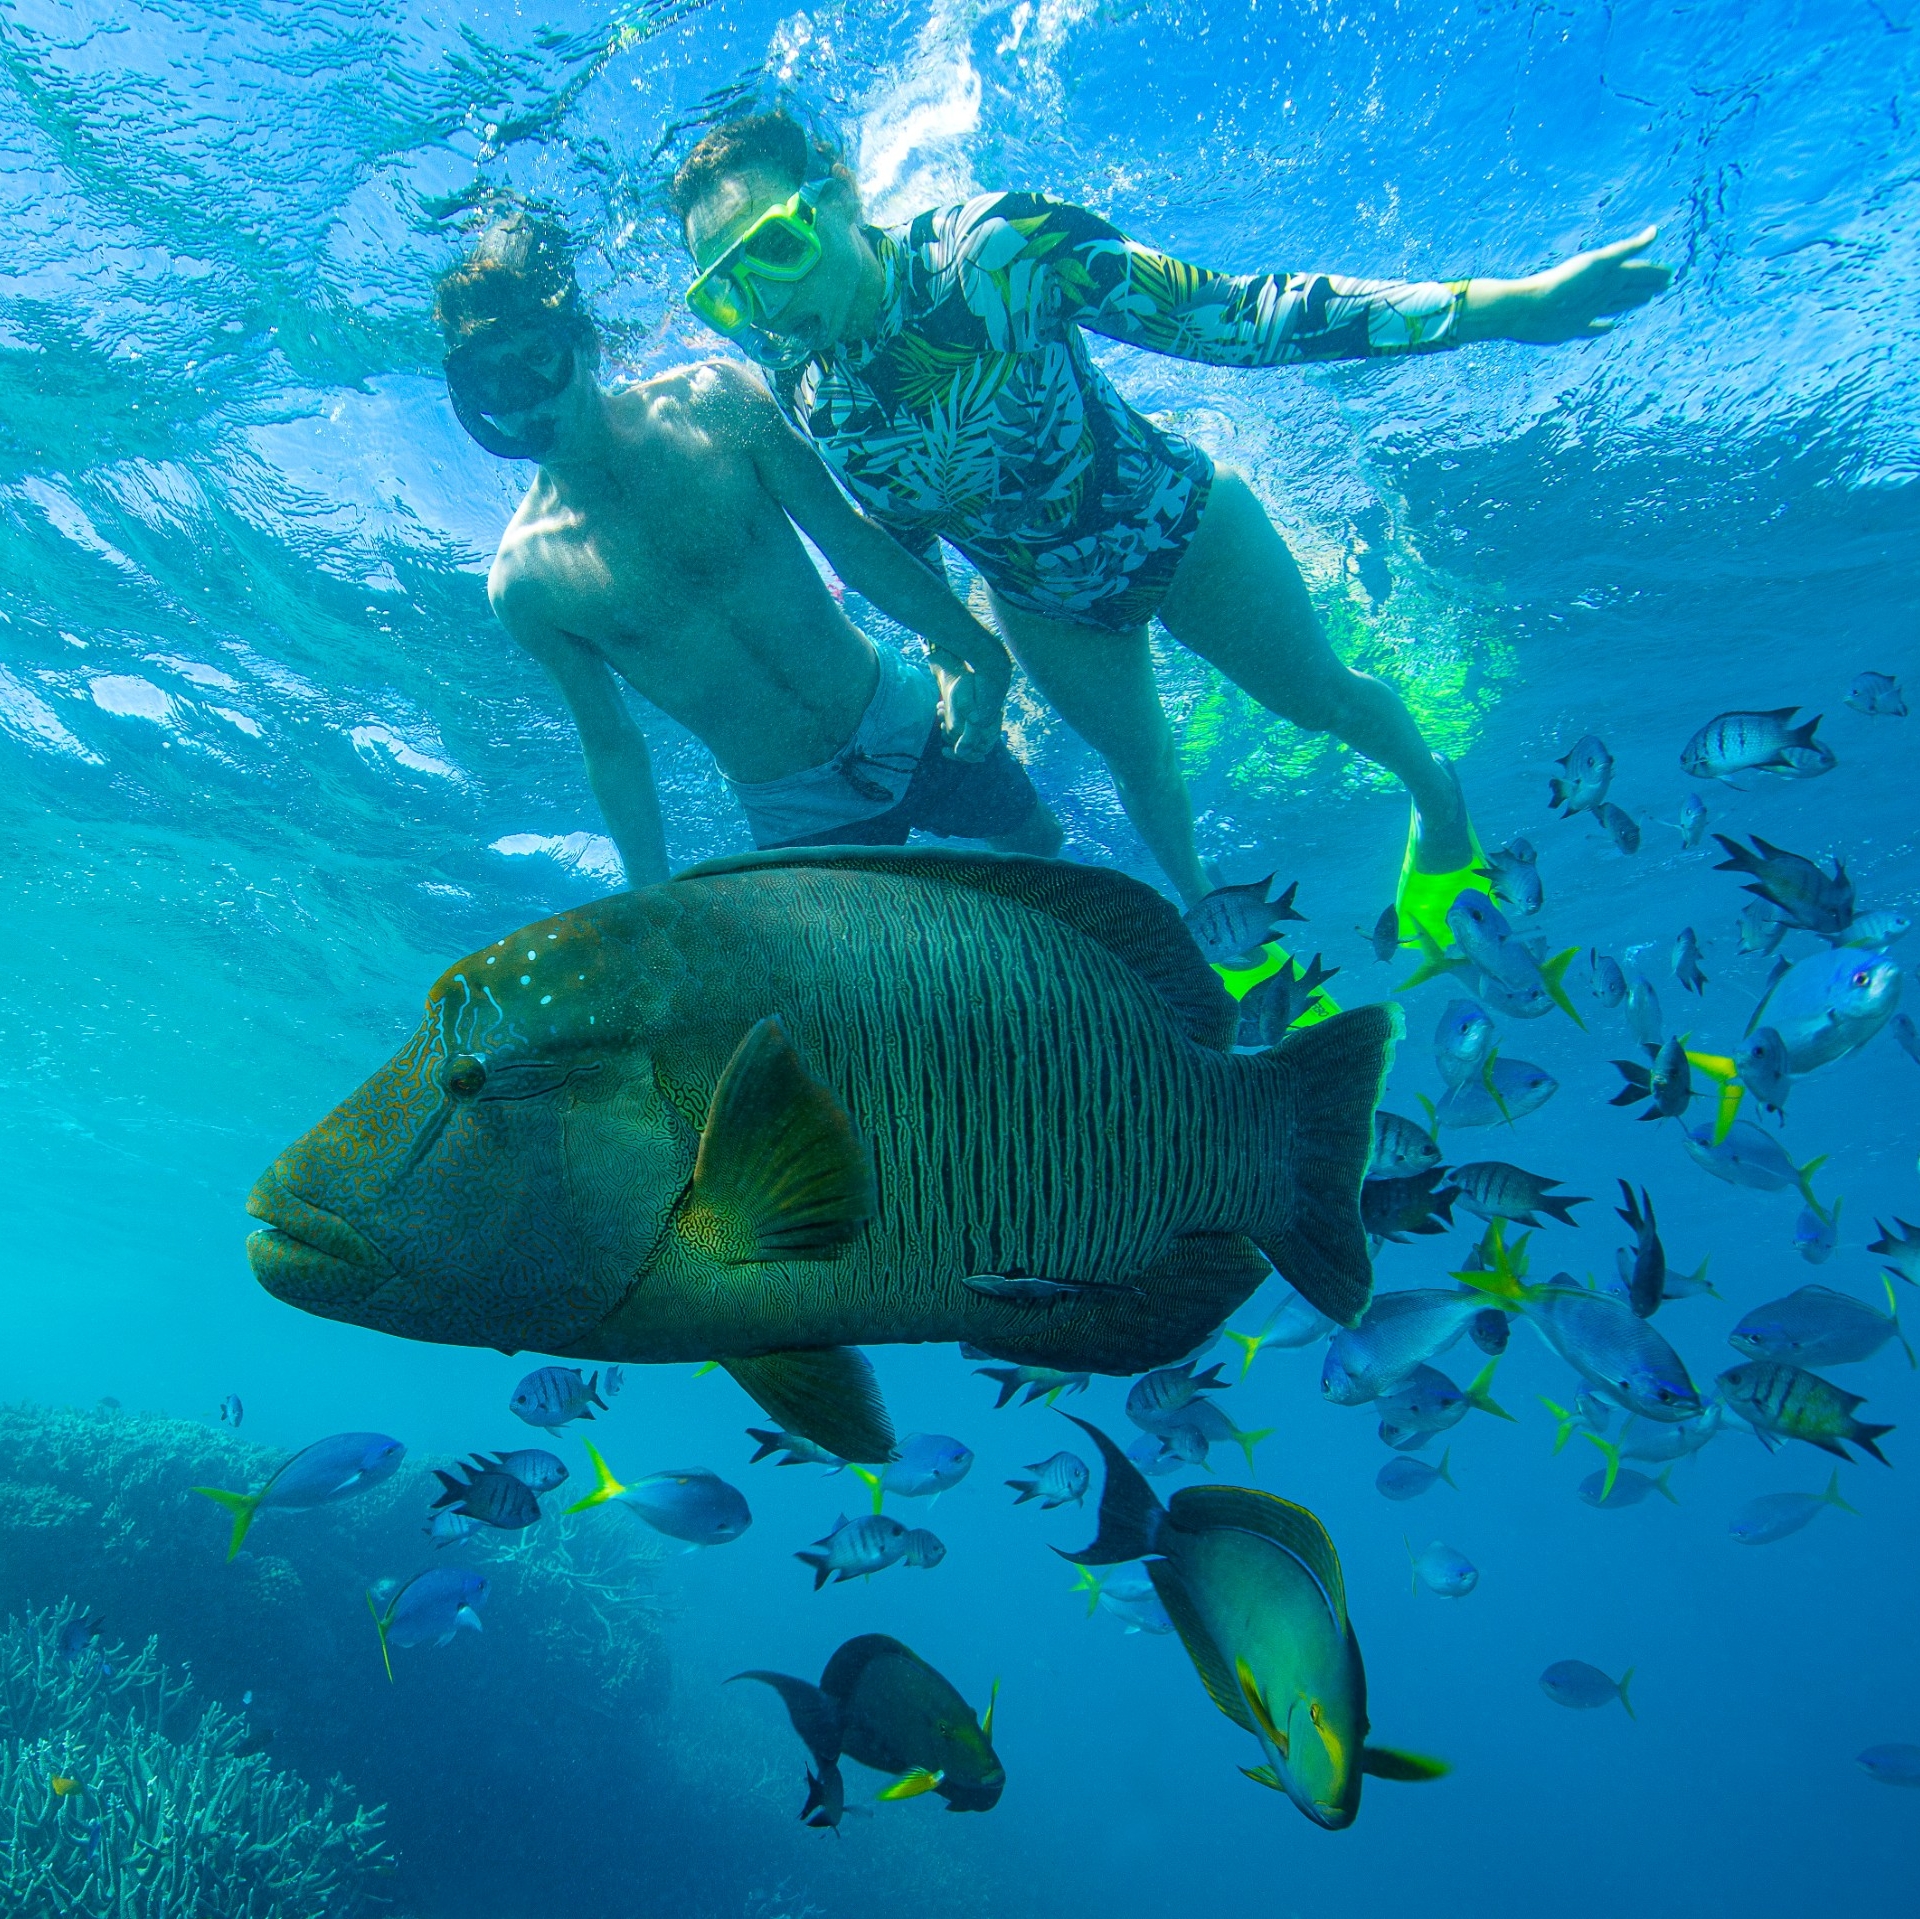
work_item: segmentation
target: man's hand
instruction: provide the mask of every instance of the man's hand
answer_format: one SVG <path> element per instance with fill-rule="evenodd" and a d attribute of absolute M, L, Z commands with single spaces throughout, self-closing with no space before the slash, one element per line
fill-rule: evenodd
<path fill-rule="evenodd" d="M 997 661 L 989 658 L 974 668 L 943 648 L 929 648 L 929 663 L 940 689 L 939 717 L 947 752 L 955 759 L 966 763 L 984 760 L 999 740 L 1003 710 L 1012 673 L 1003 656 Z"/>
<path fill-rule="evenodd" d="M 1657 235 L 1651 225 L 1632 238 L 1577 255 L 1555 268 L 1518 280 L 1474 279 L 1469 284 L 1461 336 L 1464 341 L 1504 338 L 1532 344 L 1552 344 L 1609 332 L 1616 316 L 1640 306 L 1668 287 L 1673 270 L 1641 257 Z"/>

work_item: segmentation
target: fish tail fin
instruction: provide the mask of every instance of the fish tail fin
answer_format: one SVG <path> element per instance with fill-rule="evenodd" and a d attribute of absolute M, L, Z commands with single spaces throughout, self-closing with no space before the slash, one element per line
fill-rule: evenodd
<path fill-rule="evenodd" d="M 1470 1407 L 1514 1424 L 1513 1416 L 1492 1399 L 1490 1387 L 1499 1362 L 1497 1357 L 1487 1362 L 1466 1389 L 1464 1396 Z"/>
<path fill-rule="evenodd" d="M 227 1556 L 228 1562 L 235 1558 L 249 1530 L 259 1506 L 259 1494 L 236 1493 L 226 1489 L 201 1486 L 190 1489 L 213 1500 L 234 1515 Z"/>
<path fill-rule="evenodd" d="M 1445 1776 L 1451 1769 L 1447 1763 L 1435 1758 L 1398 1749 L 1367 1745 L 1362 1748 L 1360 1770 L 1365 1774 L 1385 1780 L 1407 1783 L 1423 1783 Z"/>
<path fill-rule="evenodd" d="M 1859 1446 L 1881 1464 L 1890 1466 L 1890 1462 L 1881 1451 L 1877 1443 L 1878 1439 L 1895 1429 L 1892 1424 L 1870 1424 L 1855 1422 L 1846 1437 Z"/>
<path fill-rule="evenodd" d="M 1090 1618 L 1097 1610 L 1104 1579 L 1090 1567 L 1082 1566 L 1077 1571 L 1075 1583 L 1070 1590 L 1074 1592 L 1085 1591 L 1088 1596 L 1087 1613 Z"/>
<path fill-rule="evenodd" d="M 848 1461 L 848 1470 L 868 1486 L 872 1494 L 873 1512 L 878 1513 L 883 1510 L 883 1493 L 880 1474 L 860 1464 Z"/>
<path fill-rule="evenodd" d="M 1916 1361 L 1914 1350 L 1900 1325 L 1898 1306 L 1891 1279 L 1883 1270 L 1882 1280 L 1888 1303 L 1888 1310 L 1894 1333 L 1907 1357 L 1911 1369 L 1920 1365 L 1920 1361 Z"/>
<path fill-rule="evenodd" d="M 1670 1484 L 1673 1467 L 1670 1463 L 1654 1480 L 1654 1486 L 1669 1502 L 1676 1505 L 1680 1503 Z"/>
<path fill-rule="evenodd" d="M 1278 1428 L 1247 1430 L 1236 1428 L 1233 1433 L 1234 1440 L 1240 1446 L 1247 1461 L 1248 1472 L 1251 1476 L 1256 1470 L 1254 1448 L 1261 1441 L 1274 1435 Z"/>
<path fill-rule="evenodd" d="M 1572 1226 L 1579 1224 L 1570 1210 L 1572 1206 L 1582 1203 L 1588 1203 L 1585 1196 L 1559 1195 L 1544 1196 L 1538 1203 L 1541 1210 L 1560 1223 Z"/>
<path fill-rule="evenodd" d="M 1280 1044 L 1248 1062 L 1261 1081 L 1256 1091 L 1259 1149 L 1273 1168 L 1266 1217 L 1248 1228 L 1252 1238 L 1279 1273 L 1316 1308 L 1343 1325 L 1356 1325 L 1372 1297 L 1372 1271 L 1360 1209 L 1360 1189 L 1373 1149 L 1373 1117 L 1404 1021 L 1398 1006 L 1365 1005 L 1285 1036 Z"/>
<path fill-rule="evenodd" d="M 826 1553 L 801 1550 L 795 1552 L 794 1557 L 812 1569 L 814 1573 L 813 1591 L 819 1591 L 827 1581 L 830 1575 L 829 1557 Z"/>
<path fill-rule="evenodd" d="M 600 1374 L 597 1369 L 587 1380 L 587 1397 L 591 1404 L 599 1406 L 603 1410 L 609 1410 L 607 1402 L 601 1395 L 599 1389 Z M 589 1409 L 584 1416 L 591 1418 L 593 1413 Z"/>
<path fill-rule="evenodd" d="M 1617 1687 L 1620 1702 L 1630 1718 L 1638 1719 L 1630 1700 L 1629 1693 L 1630 1683 L 1637 1669 L 1628 1667 L 1623 1673 Z"/>
<path fill-rule="evenodd" d="M 566 1515 L 576 1514 L 615 1498 L 627 1489 L 614 1476 L 603 1457 L 592 1442 L 583 1439 L 582 1443 L 595 1470 L 596 1482 L 595 1488 L 578 1501 L 563 1510 Z"/>
<path fill-rule="evenodd" d="M 980 1374 L 995 1382 L 998 1388 L 995 1410 L 1003 1409 L 1019 1390 L 1022 1380 L 1018 1370 L 1013 1368 L 989 1368 L 975 1369 Z"/>
<path fill-rule="evenodd" d="M 390 1684 L 394 1683 L 387 1636 L 389 1621 L 382 1613 L 377 1605 L 373 1591 L 368 1589 L 365 1596 L 377 1630 L 384 1665 Z"/>
<path fill-rule="evenodd" d="M 1082 1566 L 1110 1565 L 1142 1558 L 1152 1554 L 1166 1514 L 1143 1475 L 1103 1431 L 1077 1416 L 1062 1413 L 1097 1443 L 1105 1468 L 1095 1540 L 1078 1553 L 1060 1553 L 1063 1558 Z"/>
<path fill-rule="evenodd" d="M 1437 1476 L 1452 1488 L 1457 1489 L 1457 1482 L 1453 1481 L 1449 1473 L 1450 1449 L 1443 1450 L 1442 1458 L 1437 1469 Z"/>
<path fill-rule="evenodd" d="M 1257 1355 L 1265 1342 L 1266 1330 L 1253 1334 L 1241 1333 L 1229 1328 L 1223 1328 L 1222 1333 L 1225 1338 L 1240 1348 L 1242 1356 L 1239 1379 L 1243 1383 Z"/>
<path fill-rule="evenodd" d="M 1403 1534 L 1403 1544 L 1406 1549 L 1409 1561 L 1409 1584 L 1410 1594 L 1417 1597 L 1419 1587 L 1418 1583 L 1417 1560 L 1408 1535 Z"/>
<path fill-rule="evenodd" d="M 1606 1462 L 1605 1473 L 1600 1498 L 1603 1503 L 1614 1489 L 1621 1466 L 1621 1456 L 1617 1445 L 1609 1439 L 1589 1431 L 1581 1435 L 1600 1451 Z"/>
<path fill-rule="evenodd" d="M 980 1721 L 980 1725 L 983 1736 L 990 1742 L 992 1738 L 999 1690 L 1001 1685 L 1000 1679 L 997 1675 L 991 1683 L 989 1701 L 985 1712 Z"/>
<path fill-rule="evenodd" d="M 1830 1475 L 1829 1486 L 1821 1497 L 1823 1503 L 1858 1517 L 1858 1511 L 1850 1505 L 1840 1493 L 1838 1473 L 1836 1468 Z"/>
<path fill-rule="evenodd" d="M 1819 743 L 1815 738 L 1815 732 L 1825 715 L 1818 715 L 1799 726 L 1787 728 L 1786 744 L 1798 747 L 1817 747 Z"/>
<path fill-rule="evenodd" d="M 1816 1198 L 1811 1183 L 1816 1172 L 1827 1163 L 1829 1156 L 1824 1154 L 1816 1156 L 1801 1166 L 1794 1168 L 1794 1179 L 1804 1200 L 1812 1211 L 1825 1222 L 1837 1218 L 1837 1205 L 1835 1215 L 1829 1215 Z"/>
<path fill-rule="evenodd" d="M 1584 1022 L 1566 991 L 1564 979 L 1569 966 L 1580 950 L 1576 946 L 1563 951 L 1541 965 L 1540 970 L 1547 991 L 1554 1004 L 1567 1015 L 1580 1030 L 1585 1031 Z"/>
<path fill-rule="evenodd" d="M 1038 1495 L 1039 1483 L 1037 1479 L 1009 1479 L 1004 1483 L 1016 1492 L 1015 1504 L 1025 1503 Z"/>
<path fill-rule="evenodd" d="M 1553 810 L 1563 807 L 1571 795 L 1571 784 L 1556 776 L 1549 776 L 1549 809 Z"/>
<path fill-rule="evenodd" d="M 782 1442 L 780 1434 L 760 1429 L 748 1428 L 747 1436 L 757 1442 L 757 1449 L 752 1456 L 750 1463 L 757 1463 L 781 1447 Z"/>
<path fill-rule="evenodd" d="M 1577 1414 L 1540 1395 L 1540 1401 L 1557 1420 L 1557 1428 L 1553 1450 L 1555 1455 L 1562 1451 L 1574 1429 Z"/>

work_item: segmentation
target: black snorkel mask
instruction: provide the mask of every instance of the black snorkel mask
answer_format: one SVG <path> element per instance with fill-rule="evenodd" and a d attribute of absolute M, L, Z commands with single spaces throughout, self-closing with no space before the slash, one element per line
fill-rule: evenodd
<path fill-rule="evenodd" d="M 551 419 L 532 422 L 519 434 L 508 432 L 494 416 L 519 414 L 547 404 L 564 393 L 577 374 L 586 327 L 580 317 L 554 317 L 536 329 L 514 330 L 524 343 L 519 354 L 501 357 L 486 333 L 449 351 L 443 363 L 450 401 L 463 428 L 476 443 L 494 456 L 510 460 L 539 460 L 551 449 L 556 429 Z M 551 360 L 557 355 L 564 356 L 557 371 L 533 363 Z"/>

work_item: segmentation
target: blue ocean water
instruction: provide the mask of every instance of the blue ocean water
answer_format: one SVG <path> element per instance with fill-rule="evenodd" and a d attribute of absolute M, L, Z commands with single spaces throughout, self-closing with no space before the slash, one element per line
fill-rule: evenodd
<path fill-rule="evenodd" d="M 1550 945 L 1634 949 L 1678 1021 L 1668 947 L 1692 924 L 1709 974 L 1694 1043 L 1736 1045 L 1771 964 L 1739 950 L 1737 882 L 1663 824 L 1698 790 L 1717 828 L 1845 862 L 1865 907 L 1916 907 L 1913 726 L 1843 704 L 1857 673 L 1920 674 L 1911 585 L 1917 546 L 1915 19 L 1898 0 L 1796 5 L 1097 5 L 454 9 L 245 3 L 11 7 L 0 20 L 0 180 L 12 243 L 0 271 L 0 754 L 9 968 L 0 1001 L 6 1321 L 0 1399 L 201 1420 L 239 1392 L 249 1438 L 282 1452 L 348 1428 L 397 1434 L 419 1461 L 523 1441 L 505 1401 L 532 1359 L 403 1343 L 293 1313 L 249 1277 L 242 1199 L 260 1168 L 393 1051 L 448 960 L 617 883 L 564 708 L 489 617 L 483 575 L 518 483 L 463 438 L 446 405 L 428 285 L 453 248 L 431 210 L 481 182 L 543 195 L 587 241 L 582 274 L 620 371 L 641 376 L 713 347 L 677 300 L 685 271 L 658 188 L 699 125 L 734 102 L 791 98 L 838 131 L 881 219 L 999 185 L 1044 187 L 1191 261 L 1373 273 L 1516 274 L 1654 222 L 1675 286 L 1605 339 L 1546 351 L 1502 344 L 1401 364 L 1239 373 L 1099 347 L 1124 391 L 1251 475 L 1335 624 L 1458 756 L 1485 844 L 1534 841 Z M 1899 1908 L 1916 1864 L 1910 1802 L 1854 1764 L 1862 1748 L 1920 1738 L 1907 1600 L 1920 1567 L 1908 1433 L 1840 1476 L 1853 1506 L 1772 1547 L 1734 1546 L 1727 1521 L 1753 1495 L 1824 1486 L 1829 1460 L 1731 1432 L 1673 1474 L 1677 1502 L 1595 1512 L 1573 1490 L 1595 1461 L 1550 1448 L 1568 1369 L 1521 1328 L 1496 1386 L 1515 1424 L 1474 1416 L 1451 1436 L 1457 1489 L 1388 1505 L 1371 1415 L 1322 1400 L 1316 1350 L 1263 1356 L 1226 1403 L 1264 1442 L 1256 1481 L 1317 1511 L 1343 1558 L 1379 1737 L 1450 1761 L 1435 1785 L 1371 1785 L 1355 1829 L 1330 1836 L 1239 1776 L 1254 1747 L 1209 1704 L 1178 1644 L 1092 1616 L 1050 1547 L 1085 1544 L 1092 1514 L 1013 1509 L 1000 1484 L 1070 1436 L 1046 1409 L 1005 1410 L 950 1348 L 874 1350 L 898 1424 L 964 1437 L 979 1461 L 934 1511 L 947 1562 L 814 1593 L 791 1556 L 865 1496 L 842 1480 L 745 1464 L 757 1411 L 725 1376 L 636 1367 L 596 1436 L 621 1473 L 706 1463 L 749 1493 L 755 1524 L 734 1546 L 642 1565 L 662 1680 L 613 1697 L 619 1740 L 584 1716 L 532 1582 L 499 1590 L 482 1635 L 397 1659 L 391 1700 L 359 1586 L 427 1563 L 399 1532 L 296 1604 L 351 1652 L 316 1673 L 315 1638 L 204 1650 L 160 1574 L 118 1586 L 109 1618 L 236 1704 L 241 1688 L 298 1693 L 281 1746 L 389 1804 L 395 1910 L 424 1919 L 521 1919 L 573 1900 L 671 1914 L 1421 1910 L 1450 1915 Z M 1578 1274 L 1612 1270 L 1614 1181 L 1646 1185 L 1677 1268 L 1708 1258 L 1721 1298 L 1674 1302 L 1659 1321 L 1704 1384 L 1739 1313 L 1814 1280 L 1878 1300 L 1873 1222 L 1920 1216 L 1920 1070 L 1887 1035 L 1796 1085 L 1783 1139 L 1842 1209 L 1832 1262 L 1809 1268 L 1791 1244 L 1798 1199 L 1716 1183 L 1659 1127 L 1606 1105 L 1633 1042 L 1618 1012 L 1514 1030 L 1561 1091 L 1511 1135 L 1448 1136 L 1450 1158 L 1509 1154 L 1594 1200 L 1535 1250 Z M 1393 891 L 1406 802 L 1364 766 L 1240 707 L 1171 647 L 1162 664 L 1209 856 L 1233 879 L 1299 879 L 1297 950 L 1324 953 L 1349 1004 L 1390 989 L 1363 936 Z M 829 1837 L 798 1826 L 803 1754 L 770 1694 L 720 1683 L 745 1666 L 814 1676 L 843 1638 L 874 1630 L 906 1640 L 996 1718 L 1009 1789 L 985 1818 L 909 1801 Z M 1031 702 L 1015 704 L 1015 739 L 1080 857 L 1153 878 L 1098 762 Z M 1679 749 L 1716 712 L 1798 705 L 1839 760 L 1822 778 L 1696 787 Z M 747 844 L 740 817 L 695 741 L 647 715 L 676 864 Z M 1639 853 L 1545 809 L 1551 764 L 1589 732 L 1608 741 Z M 1562 1711 L 1535 1681 L 1560 1658 L 1633 1671 L 1636 1716 Z M 1911 1427 L 1920 1399 L 1897 1345 L 1839 1374 L 1873 1419 Z M 1427 1040 L 1451 988 L 1417 988 L 1387 1105 L 1439 1095 Z M 1458 1231 L 1381 1252 L 1383 1289 L 1442 1283 L 1473 1243 Z M 1409 1592 L 1406 1549 L 1442 1537 L 1482 1570 L 1465 1600 Z M 10 1604 L 77 1603 L 20 1526 L 5 1538 Z M 1124 1382 L 1068 1403 L 1125 1438 Z M 1364 591 L 1356 526 L 1386 561 L 1391 597 Z M 224 1521 L 174 1511 L 218 1568 Z"/>

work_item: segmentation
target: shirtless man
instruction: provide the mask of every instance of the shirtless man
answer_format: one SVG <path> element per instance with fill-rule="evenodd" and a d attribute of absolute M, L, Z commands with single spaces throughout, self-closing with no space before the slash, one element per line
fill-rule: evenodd
<path fill-rule="evenodd" d="M 848 502 L 751 372 L 734 362 L 696 363 L 611 395 L 596 383 L 597 338 L 580 300 L 564 235 L 519 210 L 499 219 L 436 288 L 450 396 L 467 433 L 497 457 L 539 461 L 533 483 L 504 535 L 489 576 L 490 604 L 511 635 L 552 673 L 579 727 L 590 784 L 634 887 L 666 879 L 668 868 L 659 801 L 645 739 L 625 706 L 615 675 L 704 741 L 742 804 L 757 845 L 904 844 L 911 829 L 986 840 L 1000 850 L 1053 854 L 1061 831 L 998 733 L 1011 668 L 1001 641 L 973 620 L 936 575 Z M 844 583 L 929 644 L 932 673 L 868 639 L 837 606 L 795 531 L 798 527 L 824 552 Z"/>

